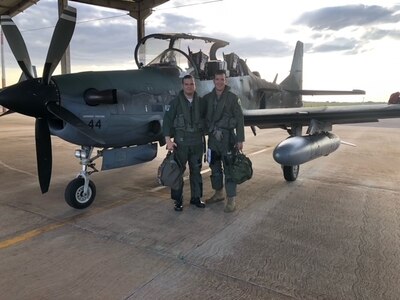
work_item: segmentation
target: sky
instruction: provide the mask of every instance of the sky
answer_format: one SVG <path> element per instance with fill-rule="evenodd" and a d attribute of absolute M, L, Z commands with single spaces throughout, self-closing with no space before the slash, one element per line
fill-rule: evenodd
<path fill-rule="evenodd" d="M 251 71 L 260 71 L 261 77 L 271 82 L 278 73 L 278 82 L 282 81 L 289 73 L 295 44 L 299 40 L 304 43 L 303 89 L 347 90 L 360 89 L 367 91 L 365 96 L 313 96 L 304 96 L 303 101 L 377 101 L 386 102 L 390 94 L 400 90 L 400 1 L 339 1 L 316 0 L 304 1 L 282 0 L 276 1 L 244 0 L 171 0 L 155 8 L 151 16 L 145 20 L 146 34 L 170 32 L 181 32 L 218 38 L 229 41 L 230 45 L 223 49 L 224 53 L 234 52 L 247 61 Z M 130 69 L 137 68 L 134 59 L 134 51 L 136 44 L 136 20 L 127 15 L 126 11 L 110 9 L 70 1 L 69 5 L 77 8 L 77 24 L 70 46 L 72 71 Z M 53 31 L 58 17 L 56 0 L 42 0 L 13 18 L 24 38 L 32 63 L 41 75 Z M 8 85 L 15 83 L 18 79 L 21 72 L 6 42 L 5 43 L 6 80 Z M 59 67 L 55 73 L 59 73 Z"/>

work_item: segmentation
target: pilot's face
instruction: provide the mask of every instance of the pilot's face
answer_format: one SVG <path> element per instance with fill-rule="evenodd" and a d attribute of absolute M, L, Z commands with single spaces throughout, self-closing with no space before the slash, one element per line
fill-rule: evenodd
<path fill-rule="evenodd" d="M 186 96 L 192 97 L 194 94 L 196 88 L 194 79 L 192 78 L 188 78 L 183 80 L 183 91 Z"/>
<path fill-rule="evenodd" d="M 221 92 L 225 89 L 226 83 L 226 75 L 224 74 L 216 74 L 214 78 L 214 80 L 215 88 L 217 92 Z"/>

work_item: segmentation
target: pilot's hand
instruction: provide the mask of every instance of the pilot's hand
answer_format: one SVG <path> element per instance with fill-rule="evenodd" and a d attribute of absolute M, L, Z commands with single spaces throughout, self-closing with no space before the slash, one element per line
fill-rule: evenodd
<path fill-rule="evenodd" d="M 167 140 L 166 142 L 166 146 L 167 150 L 172 151 L 177 147 L 177 144 L 171 140 Z"/>
<path fill-rule="evenodd" d="M 239 142 L 236 144 L 236 148 L 240 151 L 244 150 L 243 149 L 243 142 Z"/>
<path fill-rule="evenodd" d="M 214 129 L 213 134 L 216 139 L 218 142 L 222 141 L 223 137 L 223 133 L 222 130 L 218 129 Z"/>

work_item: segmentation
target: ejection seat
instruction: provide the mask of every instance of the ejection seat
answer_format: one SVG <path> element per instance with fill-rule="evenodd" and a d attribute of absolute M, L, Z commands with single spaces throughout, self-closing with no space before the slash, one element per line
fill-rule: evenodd
<path fill-rule="evenodd" d="M 200 81 L 206 79 L 206 63 L 207 63 L 209 58 L 208 55 L 207 55 L 200 50 L 199 52 L 194 53 L 189 50 L 189 55 L 191 59 L 195 65 L 194 67 L 197 69 Z"/>
<path fill-rule="evenodd" d="M 243 71 L 242 73 L 241 67 L 239 62 L 240 58 L 239 57 L 236 53 L 233 52 L 229 54 L 223 54 L 224 60 L 225 61 L 226 61 L 228 71 L 229 69 L 230 76 L 234 77 L 239 76 L 243 76 Z"/>

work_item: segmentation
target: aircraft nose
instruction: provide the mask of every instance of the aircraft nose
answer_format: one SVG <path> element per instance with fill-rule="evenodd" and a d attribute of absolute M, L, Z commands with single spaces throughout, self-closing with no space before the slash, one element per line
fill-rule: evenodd
<path fill-rule="evenodd" d="M 1 105 L 11 110 L 28 116 L 37 117 L 44 117 L 49 114 L 46 108 L 46 103 L 51 100 L 55 101 L 55 99 L 48 99 L 53 97 L 54 93 L 51 91 L 55 89 L 50 86 L 45 86 L 41 84 L 39 80 L 34 79 L 32 80 L 27 80 L 5 88 L 0 91 L 0 105 Z"/>

